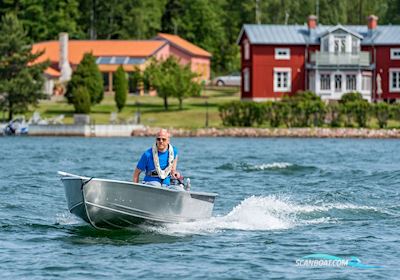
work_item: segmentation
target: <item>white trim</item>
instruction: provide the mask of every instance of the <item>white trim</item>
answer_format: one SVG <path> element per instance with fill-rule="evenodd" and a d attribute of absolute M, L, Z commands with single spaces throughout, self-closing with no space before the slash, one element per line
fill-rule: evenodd
<path fill-rule="evenodd" d="M 400 92 L 400 68 L 390 68 L 389 71 L 389 92 Z M 398 76 L 397 79 L 398 84 L 397 87 L 393 87 L 392 81 L 394 72 L 396 72 Z"/>
<path fill-rule="evenodd" d="M 275 59 L 278 60 L 290 60 L 290 48 L 275 48 Z"/>
<path fill-rule="evenodd" d="M 390 51 L 390 59 L 393 60 L 400 60 L 400 48 L 391 48 Z"/>
<path fill-rule="evenodd" d="M 332 90 L 332 73 L 330 72 L 319 72 L 318 74 L 318 78 L 320 82 L 319 85 L 319 87 L 318 91 L 323 93 L 328 92 L 330 93 Z M 329 76 L 329 89 L 323 89 L 321 88 L 322 84 L 322 81 L 321 77 L 322 75 L 327 76 Z"/>
<path fill-rule="evenodd" d="M 243 88 L 244 92 L 249 92 L 250 90 L 250 72 L 248 67 L 247 67 L 243 69 Z"/>
<path fill-rule="evenodd" d="M 245 60 L 249 60 L 250 58 L 250 45 L 248 40 L 246 38 L 243 43 L 244 51 L 244 58 Z"/>
<path fill-rule="evenodd" d="M 290 92 L 291 90 L 291 82 L 292 84 L 291 75 L 292 69 L 290 68 L 274 68 L 273 71 L 274 71 L 273 76 L 273 83 L 274 92 Z M 286 80 L 287 78 L 287 86 L 285 87 L 282 86 L 278 87 L 278 73 L 286 73 L 287 75 Z"/>

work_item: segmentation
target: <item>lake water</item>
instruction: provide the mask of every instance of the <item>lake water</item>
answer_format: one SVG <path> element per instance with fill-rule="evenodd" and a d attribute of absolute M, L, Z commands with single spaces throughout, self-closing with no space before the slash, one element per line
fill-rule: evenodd
<path fill-rule="evenodd" d="M 153 138 L 54 138 L 2 137 L 0 141 L 0 279 L 251 279 L 399 279 L 400 243 L 400 140 L 331 139 L 263 139 L 241 138 L 177 138 L 172 141 L 178 147 L 180 156 L 179 165 L 185 176 L 191 178 L 192 190 L 218 193 L 212 218 L 204 221 L 160 226 L 145 225 L 135 229 L 112 231 L 97 231 L 68 213 L 62 185 L 57 175 L 58 170 L 83 175 L 130 181 L 134 166 L 144 150 L 151 146 Z M 316 253 L 336 256 L 347 260 L 354 256 L 366 265 L 380 266 L 371 268 L 314 266 L 298 266 L 302 257 Z"/>

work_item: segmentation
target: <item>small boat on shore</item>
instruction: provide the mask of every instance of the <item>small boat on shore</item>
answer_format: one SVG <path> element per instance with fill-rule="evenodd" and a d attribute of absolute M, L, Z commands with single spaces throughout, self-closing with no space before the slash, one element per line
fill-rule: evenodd
<path fill-rule="evenodd" d="M 161 223 L 165 223 L 188 222 L 211 217 L 215 199 L 218 194 L 213 193 L 195 192 L 128 182 L 86 177 L 59 171 L 65 192 L 69 211 L 93 226 L 100 229 L 105 228 L 121 228 L 133 226 L 144 222 Z"/>

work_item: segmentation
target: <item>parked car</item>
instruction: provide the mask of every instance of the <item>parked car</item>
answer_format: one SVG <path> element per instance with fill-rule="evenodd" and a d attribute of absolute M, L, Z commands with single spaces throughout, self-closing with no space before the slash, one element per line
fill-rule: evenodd
<path fill-rule="evenodd" d="M 230 75 L 216 77 L 213 81 L 213 84 L 219 86 L 240 86 L 241 84 L 241 77 L 240 72 L 236 72 L 229 74 Z"/>

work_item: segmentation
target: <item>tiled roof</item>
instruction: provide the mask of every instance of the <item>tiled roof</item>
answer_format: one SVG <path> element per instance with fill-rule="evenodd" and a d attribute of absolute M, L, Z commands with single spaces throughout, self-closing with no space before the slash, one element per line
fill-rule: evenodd
<path fill-rule="evenodd" d="M 158 33 L 157 39 L 158 38 L 166 40 L 172 44 L 187 52 L 188 52 L 193 55 L 200 56 L 210 57 L 212 56 L 210 53 L 203 49 L 187 41 L 176 35 L 162 33 Z"/>
<path fill-rule="evenodd" d="M 294 45 L 319 44 L 320 36 L 332 30 L 337 26 L 342 26 L 340 25 L 318 25 L 314 30 L 313 36 L 309 36 L 309 31 L 307 25 L 261 25 L 247 24 L 243 26 L 238 39 L 238 44 L 245 31 L 249 39 L 251 44 L 281 44 Z M 375 31 L 370 34 L 367 25 L 344 25 L 343 27 L 347 30 L 362 36 L 361 45 L 400 45 L 400 25 L 378 25 Z"/>
<path fill-rule="evenodd" d="M 124 40 L 98 40 L 94 41 L 76 40 L 69 40 L 68 45 L 68 59 L 71 64 L 79 64 L 84 54 L 88 52 L 92 52 L 94 56 L 117 56 L 138 57 L 143 58 L 151 56 L 166 44 L 166 42 L 155 40 L 138 41 L 130 40 L 122 41 Z M 48 59 L 53 62 L 58 62 L 60 50 L 59 47 L 59 41 L 48 41 L 35 44 L 31 47 L 34 53 L 41 50 L 45 50 L 45 53 L 35 62 L 40 62 Z"/>

